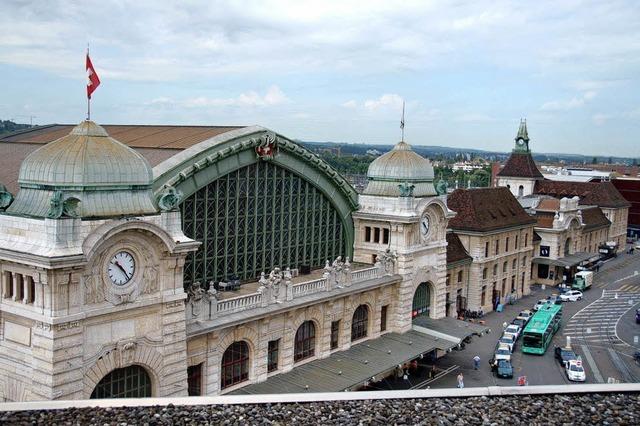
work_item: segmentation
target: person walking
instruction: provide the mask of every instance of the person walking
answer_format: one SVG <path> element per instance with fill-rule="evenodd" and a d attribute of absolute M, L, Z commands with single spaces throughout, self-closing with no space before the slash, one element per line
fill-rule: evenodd
<path fill-rule="evenodd" d="M 473 358 L 474 366 L 474 370 L 478 370 L 480 365 L 481 357 L 480 359 L 479 355 L 477 355 Z"/>
<path fill-rule="evenodd" d="M 503 330 L 504 330 L 506 329 L 508 325 L 506 321 L 504 322 L 503 323 Z"/>
<path fill-rule="evenodd" d="M 457 377 L 457 383 L 458 383 L 457 387 L 461 389 L 464 388 L 463 375 L 464 374 L 460 373 L 459 374 Z"/>

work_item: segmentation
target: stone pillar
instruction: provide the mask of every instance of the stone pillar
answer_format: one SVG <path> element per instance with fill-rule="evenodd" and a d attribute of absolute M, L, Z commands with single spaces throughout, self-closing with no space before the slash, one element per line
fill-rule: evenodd
<path fill-rule="evenodd" d="M 184 396 L 188 396 L 187 375 L 187 353 L 186 336 L 185 305 L 184 298 L 168 302 L 163 305 L 161 319 L 162 323 L 163 345 L 162 349 L 163 361 L 163 377 L 161 377 L 158 397 Z"/>
<path fill-rule="evenodd" d="M 10 286 L 12 285 L 11 278 L 11 274 L 7 271 L 3 271 L 1 276 L 2 282 L 2 297 L 4 298 L 8 298 L 10 293 L 11 293 Z"/>
<path fill-rule="evenodd" d="M 23 276 L 23 296 L 22 303 L 27 304 L 31 302 L 33 296 L 31 283 L 33 282 L 33 278 L 30 276 Z"/>
<path fill-rule="evenodd" d="M 11 272 L 11 278 L 13 290 L 13 294 L 12 299 L 13 301 L 17 301 L 20 296 L 19 293 L 19 288 L 20 283 L 18 281 L 20 276 L 21 275 L 15 272 Z"/>

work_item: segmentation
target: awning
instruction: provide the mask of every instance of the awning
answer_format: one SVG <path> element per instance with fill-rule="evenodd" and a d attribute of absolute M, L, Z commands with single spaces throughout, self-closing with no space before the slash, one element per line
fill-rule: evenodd
<path fill-rule="evenodd" d="M 436 338 L 417 331 L 413 330 L 403 334 L 393 333 L 387 333 L 376 339 L 368 340 L 353 346 L 347 350 L 334 353 L 326 358 L 314 360 L 299 366 L 288 372 L 269 377 L 266 381 L 248 385 L 230 393 L 235 394 L 254 394 L 324 392 L 336 392 L 355 389 L 361 387 L 374 376 L 381 378 L 392 371 L 396 366 L 417 358 L 422 354 L 426 354 L 436 349 L 447 350 L 453 348 L 455 344 L 447 340 Z"/>
<path fill-rule="evenodd" d="M 545 257 L 536 257 L 532 259 L 532 263 L 538 264 L 549 265 L 553 266 L 570 267 L 575 266 L 585 261 L 592 261 L 599 258 L 599 253 L 582 252 L 578 252 L 571 255 L 567 256 L 557 259 L 553 259 Z"/>
<path fill-rule="evenodd" d="M 413 330 L 419 331 L 437 338 L 441 338 L 457 344 L 461 343 L 464 339 L 473 335 L 483 335 L 489 331 L 489 327 L 483 325 L 455 319 L 447 317 L 439 319 L 434 319 L 424 316 L 420 316 L 413 319 Z"/>

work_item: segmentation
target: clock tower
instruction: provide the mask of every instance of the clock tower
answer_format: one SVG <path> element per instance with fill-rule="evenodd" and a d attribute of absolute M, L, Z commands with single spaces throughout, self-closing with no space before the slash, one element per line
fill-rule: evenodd
<path fill-rule="evenodd" d="M 416 153 L 407 142 L 401 141 L 389 152 L 385 153 L 370 164 L 367 175 L 369 184 L 359 197 L 359 210 L 353 214 L 355 228 L 354 261 L 374 264 L 382 254 L 388 250 L 396 257 L 395 273 L 402 275 L 403 279 L 398 288 L 397 306 L 394 310 L 399 331 L 406 331 L 411 328 L 412 319 L 418 310 L 414 309 L 414 297 L 419 291 L 422 296 L 420 313 L 436 319 L 445 316 L 446 238 L 447 219 L 456 215 L 446 207 L 446 195 L 438 195 L 433 185 L 434 175 L 430 161 Z"/>
<path fill-rule="evenodd" d="M 497 174 L 497 186 L 506 186 L 514 196 L 521 197 L 529 195 L 533 193 L 537 181 L 544 179 L 537 167 L 532 156 L 529 145 L 529 138 L 526 120 L 521 120 L 517 134 L 515 138 L 515 146 L 510 156 L 502 169 Z"/>
<path fill-rule="evenodd" d="M 90 121 L 83 121 L 67 135 L 36 150 L 23 161 L 19 174 L 19 191 L 6 210 L 0 214 L 0 272 L 2 277 L 0 362 L 0 400 L 20 401 L 123 396 L 187 396 L 185 314 L 182 270 L 185 257 L 200 244 L 182 234 L 180 214 L 176 209 L 180 194 L 171 188 L 162 189 L 156 197 L 152 191 L 153 172 L 146 160 L 137 152 L 109 136 L 105 129 Z M 137 384 L 126 388 L 118 385 L 118 380 Z"/>

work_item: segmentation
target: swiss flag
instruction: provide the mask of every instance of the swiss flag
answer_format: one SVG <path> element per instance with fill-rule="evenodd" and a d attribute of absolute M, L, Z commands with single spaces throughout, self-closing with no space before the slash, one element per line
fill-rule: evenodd
<path fill-rule="evenodd" d="M 93 66 L 90 58 L 87 52 L 86 59 L 87 86 L 87 95 L 88 99 L 91 99 L 91 95 L 97 88 L 100 84 L 100 80 Z"/>

